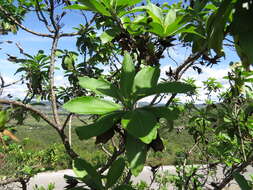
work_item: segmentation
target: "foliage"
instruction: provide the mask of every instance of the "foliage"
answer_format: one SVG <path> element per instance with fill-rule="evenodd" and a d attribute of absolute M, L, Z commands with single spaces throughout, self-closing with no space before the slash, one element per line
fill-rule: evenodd
<path fill-rule="evenodd" d="M 79 181 L 83 182 L 92 189 L 134 189 L 128 184 L 132 175 L 138 176 L 145 164 L 147 156 L 151 149 L 156 152 L 164 150 L 161 128 L 162 121 L 167 122 L 168 131 L 172 131 L 174 121 L 185 112 L 187 118 L 186 129 L 192 136 L 195 142 L 194 146 L 187 152 L 179 154 L 177 174 L 172 180 L 176 187 L 180 189 L 200 189 L 204 187 L 212 167 L 208 167 L 206 176 L 198 174 L 199 167 L 185 165 L 191 164 L 191 155 L 196 146 L 199 150 L 197 159 L 203 164 L 215 166 L 221 163 L 225 176 L 223 181 L 216 181 L 210 184 L 217 189 L 223 189 L 234 177 L 242 188 L 248 188 L 249 185 L 241 175 L 242 171 L 252 161 L 252 92 L 251 79 L 252 51 L 252 26 L 250 22 L 253 4 L 251 0 L 207 0 L 203 1 L 193 0 L 181 2 L 154 4 L 149 0 L 145 2 L 140 0 L 129 1 L 123 0 L 79 0 L 74 3 L 67 1 L 46 1 L 21 0 L 17 1 L 1 1 L 0 10 L 1 33 L 15 32 L 20 28 L 35 35 L 52 39 L 50 55 L 46 55 L 41 49 L 35 56 L 26 53 L 18 46 L 20 52 L 25 58 L 20 59 L 9 54 L 9 61 L 20 64 L 16 73 L 23 75 L 20 80 L 27 85 L 28 89 L 25 99 L 17 101 L 0 99 L 0 103 L 12 105 L 3 109 L 0 114 L 1 141 L 5 142 L 2 134 L 6 134 L 15 140 L 15 136 L 6 128 L 6 122 L 12 119 L 16 119 L 20 125 L 28 115 L 28 110 L 37 119 L 41 118 L 54 128 L 59 135 L 68 154 L 73 160 L 73 168 Z M 219 95 L 219 103 L 214 103 L 213 96 L 222 89 L 221 82 L 211 78 L 204 82 L 207 91 L 208 99 L 204 107 L 197 107 L 193 101 L 181 106 L 175 99 L 176 95 L 182 93 L 183 97 L 190 96 L 194 102 L 197 91 L 194 79 L 181 80 L 185 72 L 192 68 L 198 73 L 202 73 L 202 68 L 215 65 L 226 55 L 224 49 L 224 40 L 230 42 L 229 46 L 233 46 L 241 60 L 241 66 L 236 65 L 227 77 L 231 88 Z M 83 122 L 84 126 L 76 128 L 76 132 L 81 141 L 96 137 L 96 144 L 103 146 L 111 143 L 112 150 L 103 149 L 109 156 L 105 165 L 99 168 L 94 166 L 79 156 L 71 146 L 71 135 L 67 136 L 65 129 L 67 124 L 71 125 L 72 116 L 79 118 L 81 114 L 91 115 L 92 123 Z M 161 59 L 171 57 L 171 55 L 165 56 L 166 52 L 177 46 L 190 50 L 190 55 L 184 62 L 168 69 L 161 78 Z M 75 28 L 77 32 L 65 33 L 62 20 L 66 14 L 71 14 L 70 9 L 74 9 L 82 13 L 87 12 L 92 18 L 84 16 L 86 23 Z M 34 32 L 21 24 L 25 14 L 34 11 L 38 20 L 44 24 L 48 32 L 44 33 Z M 58 42 L 62 37 L 76 36 L 76 45 L 79 52 L 58 49 Z M 60 62 L 60 70 L 64 72 L 69 83 L 69 87 L 56 87 L 54 73 L 57 68 L 57 62 Z M 34 106 L 34 97 L 39 101 L 49 101 L 52 113 L 52 119 Z M 59 114 L 59 106 L 70 112 L 62 123 Z M 154 96 L 148 105 L 141 106 L 141 99 Z M 1 75 L 1 90 L 7 87 Z M 103 73 L 102 67 L 109 67 L 108 73 Z M 167 101 L 163 105 L 157 106 L 165 97 Z M 16 144 L 9 144 L 8 148 L 15 148 Z M 7 109 L 12 117 L 7 119 Z M 31 154 L 27 158 L 22 158 L 25 164 Z M 104 173 L 108 168 L 108 173 Z"/>

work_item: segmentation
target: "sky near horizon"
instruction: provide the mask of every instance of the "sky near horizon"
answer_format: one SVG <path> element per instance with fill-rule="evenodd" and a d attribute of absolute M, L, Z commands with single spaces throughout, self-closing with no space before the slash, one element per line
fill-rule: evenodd
<path fill-rule="evenodd" d="M 20 29 L 17 34 L 1 35 L 0 42 L 10 40 L 14 42 L 11 44 L 6 43 L 0 44 L 0 72 L 4 78 L 7 83 L 15 81 L 19 77 L 13 75 L 18 67 L 18 65 L 8 62 L 6 53 L 8 54 L 20 57 L 19 50 L 14 43 L 15 43 L 19 43 L 27 53 L 34 55 L 40 50 L 44 50 L 45 53 L 50 53 L 51 39 L 35 36 L 24 31 Z M 225 50 L 226 54 L 225 58 L 221 59 L 221 61 L 218 65 L 214 65 L 212 68 L 208 67 L 203 68 L 203 73 L 199 75 L 191 69 L 184 77 L 192 77 L 196 79 L 198 86 L 203 86 L 201 82 L 209 77 L 213 77 L 222 82 L 224 86 L 229 85 L 222 78 L 226 75 L 229 70 L 229 63 L 232 61 L 239 61 L 239 59 L 235 52 L 227 48 Z M 83 17 L 76 11 L 71 11 L 71 15 L 66 17 L 62 22 L 66 24 L 63 29 L 66 32 L 74 32 L 73 27 L 78 27 L 79 24 L 85 22 Z M 35 31 L 43 33 L 47 33 L 45 27 L 39 22 L 34 14 L 28 14 L 24 20 L 23 25 Z M 177 62 L 181 63 L 186 59 L 190 52 L 176 47 L 169 50 L 170 54 Z M 75 38 L 71 37 L 64 37 L 59 42 L 59 49 L 66 49 L 76 51 L 77 49 L 75 45 Z M 22 97 L 25 93 L 25 88 L 20 84 L 12 86 L 5 90 L 3 96 L 5 96 L 10 93 L 17 97 Z M 172 61 L 167 58 L 161 60 L 161 77 L 165 76 L 165 71 L 168 70 L 169 66 L 173 65 Z M 64 80 L 64 72 L 56 72 L 56 83 L 59 85 L 66 85 L 68 84 L 66 80 Z M 203 89 L 200 94 L 203 100 L 205 97 L 205 92 Z M 148 98 L 144 101 L 149 101 L 150 98 Z M 159 2 L 158 0 L 151 2 Z"/>

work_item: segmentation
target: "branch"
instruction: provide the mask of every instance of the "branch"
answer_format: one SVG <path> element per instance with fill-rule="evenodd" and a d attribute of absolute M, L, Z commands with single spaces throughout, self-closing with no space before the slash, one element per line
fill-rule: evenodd
<path fill-rule="evenodd" d="M 81 33 L 79 30 L 78 32 L 68 33 L 63 33 L 58 36 L 60 37 L 71 37 L 76 36 L 81 34 Z M 98 14 L 93 14 L 95 15 L 91 18 L 90 22 L 86 23 L 85 27 L 86 25 L 86 28 L 90 27 L 95 20 L 95 18 L 96 18 Z"/>
<path fill-rule="evenodd" d="M 22 102 L 9 100 L 0 99 L 0 104 L 3 104 L 14 105 L 22 107 L 28 110 L 33 112 L 38 115 L 45 121 L 50 125 L 56 129 L 58 130 L 58 128 L 57 124 L 50 120 L 45 114 L 40 111 L 36 109 L 32 106 L 27 104 L 23 104 Z"/>
<path fill-rule="evenodd" d="M 28 32 L 37 36 L 44 37 L 54 38 L 52 37 L 54 36 L 50 34 L 46 34 L 33 31 L 28 28 L 27 28 L 24 26 L 18 21 L 7 11 L 3 8 L 4 7 L 0 5 L 0 10 L 9 20 L 13 22 L 21 28 L 27 32 Z"/>
<path fill-rule="evenodd" d="M 61 130 L 64 130 L 67 125 L 68 122 L 73 114 L 74 113 L 70 113 L 70 115 L 69 113 L 62 127 L 61 126 Z"/>
<path fill-rule="evenodd" d="M 36 0 L 37 8 L 39 10 L 36 10 L 36 13 L 39 20 L 44 23 L 49 32 L 53 33 L 54 32 L 50 27 L 50 25 L 49 25 L 47 20 L 41 9 L 40 5 L 38 1 L 39 0 Z"/>
<path fill-rule="evenodd" d="M 233 172 L 223 179 L 221 183 L 214 188 L 214 190 L 221 190 L 232 180 L 233 180 L 234 177 L 233 176 L 234 173 L 238 173 L 242 172 L 245 168 L 253 162 L 253 156 L 252 156 L 248 159 L 249 160 L 243 163 L 238 167 L 236 169 L 235 168 Z"/>
<path fill-rule="evenodd" d="M 193 63 L 195 61 L 199 58 L 200 58 L 203 53 L 206 50 L 201 50 L 203 51 L 200 51 L 194 55 L 190 55 L 179 67 L 177 67 L 176 71 L 174 73 L 175 81 L 177 81 L 181 78 L 183 74 Z M 166 106 L 169 106 L 172 101 L 176 96 L 178 94 L 174 93 L 173 93 L 168 101 L 167 100 Z"/>
<path fill-rule="evenodd" d="M 56 33 L 54 38 L 53 39 L 52 47 L 51 49 L 50 66 L 49 71 L 50 89 L 50 98 L 52 106 L 52 110 L 55 123 L 59 126 L 61 125 L 57 108 L 56 96 L 54 84 L 55 77 L 54 79 L 55 62 L 55 53 L 57 48 L 59 37 L 58 33 Z"/>

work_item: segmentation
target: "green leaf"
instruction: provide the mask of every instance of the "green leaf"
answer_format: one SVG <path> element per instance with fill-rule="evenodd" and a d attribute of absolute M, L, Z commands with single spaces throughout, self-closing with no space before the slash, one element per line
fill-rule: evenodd
<path fill-rule="evenodd" d="M 102 78 L 97 79 L 93 78 L 91 78 L 86 76 L 84 77 L 79 77 L 79 83 L 82 88 L 88 89 L 96 93 L 96 94 L 100 94 L 116 98 L 116 99 L 120 99 L 119 92 L 119 91 L 114 85 Z"/>
<path fill-rule="evenodd" d="M 136 110 L 126 113 L 123 117 L 121 121 L 122 125 L 123 128 L 127 130 L 127 132 L 137 138 L 138 138 L 145 143 L 148 144 L 154 139 L 156 138 L 157 132 L 156 118 L 154 114 L 147 111 L 143 109 L 136 109 Z"/>
<path fill-rule="evenodd" d="M 136 75 L 134 79 L 133 88 L 132 90 L 134 93 L 139 91 L 141 89 L 151 88 L 155 86 L 156 86 L 158 80 L 160 75 L 160 69 L 157 67 L 146 66 L 140 70 Z"/>
<path fill-rule="evenodd" d="M 112 165 L 109 170 L 107 175 L 107 179 L 106 188 L 110 188 L 111 187 L 115 184 L 116 184 L 116 183 L 123 173 L 125 166 L 125 162 L 123 158 L 119 158 L 119 159 L 113 162 Z"/>
<path fill-rule="evenodd" d="M 149 26 L 152 28 L 148 29 L 148 31 L 157 35 L 161 37 L 166 37 L 166 34 L 164 32 L 164 27 L 160 24 L 155 22 L 151 22 L 150 24 L 149 22 Z"/>
<path fill-rule="evenodd" d="M 209 18 L 207 22 L 207 28 L 208 44 L 209 48 L 211 48 L 219 55 L 223 54 L 222 53 L 221 51 L 222 49 L 222 45 L 224 38 L 224 32 L 226 28 L 226 25 L 227 23 L 232 10 L 233 10 L 233 2 L 230 1 L 232 0 L 223 0 L 218 10 L 212 14 Z"/>
<path fill-rule="evenodd" d="M 244 67 L 244 68 L 248 69 L 250 65 L 253 65 L 253 54 L 252 50 L 253 46 L 253 39 L 252 35 L 253 29 L 252 23 L 253 13 L 252 3 L 248 8 L 243 7 L 243 2 L 245 1 L 239 1 L 236 6 L 235 12 L 233 15 L 233 20 L 231 24 L 231 32 L 234 38 L 234 41 L 237 53 L 239 56 L 241 60 Z"/>
<path fill-rule="evenodd" d="M 80 10 L 89 10 L 89 8 L 87 6 L 79 4 L 72 4 L 74 5 L 70 5 L 63 8 L 63 9 L 67 9 Z"/>
<path fill-rule="evenodd" d="M 125 52 L 125 53 L 122 66 L 122 72 L 120 78 L 120 89 L 124 97 L 128 98 L 129 97 L 131 93 L 134 80 L 135 74 L 135 67 L 132 59 L 129 53 L 127 52 Z"/>
<path fill-rule="evenodd" d="M 79 98 L 75 98 L 69 101 L 63 105 L 63 108 L 69 111 L 74 113 L 85 114 L 100 114 L 100 115 L 104 114 L 118 110 L 122 109 L 122 106 L 118 104 L 108 101 L 104 100 L 94 97 L 77 97 Z"/>
<path fill-rule="evenodd" d="M 148 5 L 143 7 L 145 8 L 143 9 L 147 9 L 146 10 L 153 20 L 154 21 L 160 24 L 163 24 L 164 16 L 163 17 L 163 12 L 161 8 L 151 3 L 148 3 Z"/>
<path fill-rule="evenodd" d="M 171 24 L 175 22 L 176 18 L 176 10 L 174 9 L 170 9 L 166 15 L 164 20 L 164 24 L 163 24 L 166 31 L 167 29 Z"/>
<path fill-rule="evenodd" d="M 169 24 L 166 28 L 165 32 L 166 36 L 169 36 L 177 34 L 177 31 L 183 28 L 185 25 L 186 24 L 184 20 L 184 16 L 178 16 L 174 22 Z"/>
<path fill-rule="evenodd" d="M 100 13 L 103 15 L 107 16 L 111 16 L 110 12 L 106 9 L 108 8 L 106 7 L 100 2 L 96 0 L 79 0 L 79 2 L 85 5 L 89 10 Z"/>
<path fill-rule="evenodd" d="M 129 185 L 121 185 L 117 187 L 113 190 L 136 190 L 134 188 Z"/>
<path fill-rule="evenodd" d="M 110 29 L 105 31 L 100 35 L 100 38 L 103 44 L 110 42 L 116 37 L 117 33 L 118 32 L 114 29 Z"/>
<path fill-rule="evenodd" d="M 95 123 L 86 126 L 78 127 L 76 129 L 76 133 L 80 140 L 86 140 L 92 137 L 100 135 L 109 130 L 120 117 L 123 113 L 124 112 L 113 112 L 106 115 L 101 116 Z"/>
<path fill-rule="evenodd" d="M 86 161 L 85 160 L 80 158 L 75 158 L 73 162 L 73 170 L 76 175 L 81 178 L 85 178 L 88 174 L 90 178 L 90 180 L 92 180 L 98 189 L 103 189 L 102 180 L 101 182 L 101 177 L 97 172 L 93 166 Z"/>
<path fill-rule="evenodd" d="M 74 66 L 74 59 L 71 57 L 67 55 L 68 56 L 64 56 L 62 63 L 62 68 L 65 70 L 73 70 Z"/>
<path fill-rule="evenodd" d="M 129 1 L 123 0 L 116 0 L 117 4 L 116 2 L 117 6 L 124 6 L 122 7 L 128 6 L 126 7 L 132 6 L 136 4 L 141 2 L 143 0 L 133 0 Z"/>
<path fill-rule="evenodd" d="M 133 175 L 136 176 L 143 170 L 145 161 L 146 161 L 147 151 L 147 145 L 143 143 L 139 140 L 129 135 L 128 135 L 126 139 L 126 155 L 129 166 Z"/>
<path fill-rule="evenodd" d="M 239 173 L 234 173 L 233 176 L 238 184 L 240 186 L 241 190 L 251 190 L 251 188 L 248 183 L 248 182 L 245 178 L 244 176 Z"/>
<path fill-rule="evenodd" d="M 149 96 L 154 94 L 169 93 L 185 93 L 193 91 L 196 88 L 188 84 L 180 82 L 162 82 L 164 83 L 160 83 L 152 88 L 145 88 L 139 89 L 136 93 L 136 99 L 138 100 L 144 97 Z"/>

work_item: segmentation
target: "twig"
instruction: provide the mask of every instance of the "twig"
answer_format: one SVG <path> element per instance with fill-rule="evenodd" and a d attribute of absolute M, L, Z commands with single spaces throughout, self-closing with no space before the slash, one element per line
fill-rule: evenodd
<path fill-rule="evenodd" d="M 70 115 L 69 113 L 64 123 L 61 128 L 61 130 L 64 130 L 67 125 L 67 123 L 68 123 L 70 119 L 73 114 L 74 113 L 70 113 Z"/>
<path fill-rule="evenodd" d="M 102 145 L 101 144 L 101 148 L 103 152 L 107 154 L 107 155 L 111 157 L 113 155 Z"/>
<path fill-rule="evenodd" d="M 24 26 L 18 21 L 7 11 L 3 8 L 4 7 L 0 5 L 0 10 L 9 20 L 13 22 L 21 28 L 27 32 L 28 32 L 37 36 L 46 37 L 53 38 L 54 36 L 50 34 L 46 34 L 33 31 L 28 28 L 27 28 Z"/>
<path fill-rule="evenodd" d="M 53 127 L 58 130 L 58 125 L 52 121 L 46 116 L 48 115 L 46 115 L 40 111 L 36 109 L 32 106 L 27 104 L 23 104 L 22 102 L 9 100 L 0 99 L 0 104 L 14 105 L 22 107 L 37 114 L 38 115 L 45 121 Z"/>

